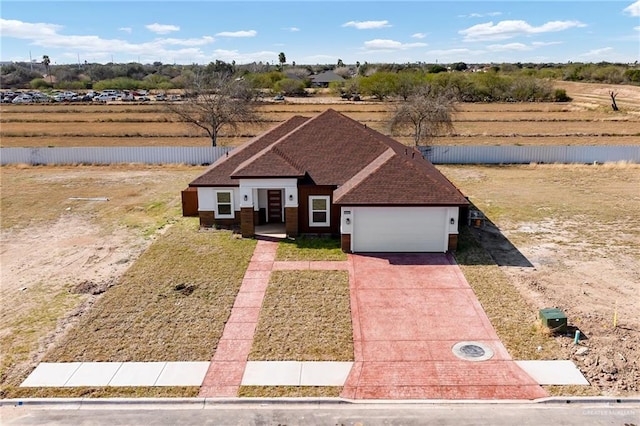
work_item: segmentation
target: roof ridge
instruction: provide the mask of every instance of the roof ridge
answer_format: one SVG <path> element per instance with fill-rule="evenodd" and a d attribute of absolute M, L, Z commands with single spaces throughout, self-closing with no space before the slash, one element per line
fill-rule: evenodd
<path fill-rule="evenodd" d="M 278 145 L 278 141 L 275 141 L 271 146 L 267 148 L 282 158 L 287 162 L 293 167 L 303 174 L 307 173 L 302 165 L 291 157 L 281 149 L 280 149 Z"/>
<path fill-rule="evenodd" d="M 341 196 L 355 188 L 365 180 L 369 176 L 380 168 L 391 159 L 395 157 L 396 155 L 395 151 L 389 147 L 374 160 L 358 172 L 342 185 L 335 190 L 334 195 L 335 201 L 338 201 Z"/>
<path fill-rule="evenodd" d="M 271 150 L 272 148 L 286 137 L 313 119 L 299 115 L 295 115 L 281 123 L 265 134 L 259 136 L 246 144 L 248 145 L 243 146 L 242 150 L 253 144 L 255 142 L 270 134 L 275 130 L 299 118 L 306 119 L 303 122 L 267 146 L 263 148 L 253 155 L 241 162 L 230 175 L 234 175 L 246 167 L 256 159 L 261 157 Z M 287 158 L 279 151 L 275 153 L 278 155 L 299 171 L 300 171 L 300 167 L 292 162 L 289 158 Z"/>

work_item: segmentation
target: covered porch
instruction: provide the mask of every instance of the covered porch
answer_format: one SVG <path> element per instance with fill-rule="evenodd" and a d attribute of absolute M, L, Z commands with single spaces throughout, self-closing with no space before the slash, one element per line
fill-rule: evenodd
<path fill-rule="evenodd" d="M 296 179 L 241 179 L 239 188 L 240 196 L 240 220 L 242 237 L 266 236 L 278 238 L 294 237 L 298 236 L 298 191 Z"/>

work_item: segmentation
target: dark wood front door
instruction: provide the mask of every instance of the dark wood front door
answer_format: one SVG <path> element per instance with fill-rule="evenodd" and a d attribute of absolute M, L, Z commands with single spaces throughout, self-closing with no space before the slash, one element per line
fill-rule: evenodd
<path fill-rule="evenodd" d="M 268 223 L 282 223 L 282 201 L 281 190 L 267 190 L 268 202 Z"/>

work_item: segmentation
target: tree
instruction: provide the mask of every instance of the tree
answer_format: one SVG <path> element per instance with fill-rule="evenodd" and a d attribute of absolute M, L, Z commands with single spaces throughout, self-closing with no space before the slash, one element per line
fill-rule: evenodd
<path fill-rule="evenodd" d="M 232 74 L 224 73 L 218 73 L 205 77 L 201 74 L 196 74 L 185 92 L 185 103 L 167 103 L 167 108 L 185 122 L 204 130 L 210 138 L 213 146 L 217 146 L 218 133 L 223 126 L 231 126 L 235 131 L 240 123 L 259 121 L 254 111 L 253 97 L 254 93 L 249 84 L 243 79 L 236 79 Z"/>
<path fill-rule="evenodd" d="M 45 68 L 45 70 L 50 80 L 50 84 L 52 81 L 52 77 L 50 73 L 50 59 L 48 55 L 43 55 L 43 59 L 42 62 Z"/>
<path fill-rule="evenodd" d="M 421 143 L 426 143 L 436 136 L 452 130 L 453 128 L 451 114 L 454 109 L 454 97 L 451 92 L 445 89 L 438 89 L 428 84 L 417 87 L 415 91 L 408 97 L 407 101 L 400 104 L 394 112 L 391 121 L 391 129 L 394 131 L 408 127 L 412 128 L 415 146 L 417 146 Z"/>
<path fill-rule="evenodd" d="M 388 72 L 377 72 L 369 77 L 363 77 L 360 81 L 360 88 L 363 93 L 370 95 L 381 101 L 390 95 L 396 92 L 398 78 L 396 73 Z"/>
<path fill-rule="evenodd" d="M 618 111 L 619 109 L 617 105 L 616 100 L 617 92 L 611 91 L 609 91 L 609 94 L 611 98 L 612 102 L 611 106 L 612 106 L 613 111 Z"/>
<path fill-rule="evenodd" d="M 342 59 L 338 59 L 337 63 L 337 67 L 340 68 L 340 67 L 344 67 L 344 63 L 343 63 Z"/>
<path fill-rule="evenodd" d="M 285 52 L 280 52 L 278 56 L 278 60 L 280 65 L 280 70 L 282 70 L 284 65 L 286 62 L 286 57 L 284 53 Z"/>

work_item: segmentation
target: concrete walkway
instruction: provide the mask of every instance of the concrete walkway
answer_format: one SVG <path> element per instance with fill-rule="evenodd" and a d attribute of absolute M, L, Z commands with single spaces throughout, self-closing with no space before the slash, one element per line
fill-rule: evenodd
<path fill-rule="evenodd" d="M 404 254 L 381 256 L 349 255 L 349 261 L 275 261 L 277 242 L 259 240 L 212 360 L 201 362 L 97 362 L 41 363 L 20 386 L 25 387 L 122 386 L 201 386 L 199 397 L 236 397 L 241 385 L 266 386 L 345 386 L 341 396 L 352 399 L 532 399 L 547 396 L 537 384 L 589 384 L 571 361 L 512 361 L 496 334 L 459 268 L 446 255 Z M 248 361 L 262 304 L 272 270 L 313 270 L 349 270 L 351 307 L 354 336 L 355 362 Z M 474 353 L 473 360 L 461 359 L 465 348 L 479 348 L 486 350 L 483 354 Z"/>
<path fill-rule="evenodd" d="M 343 386 L 352 363 L 329 362 L 303 363 L 293 361 L 271 362 L 247 362 L 251 349 L 261 307 L 272 270 L 346 270 L 350 267 L 348 261 L 275 261 L 278 243 L 273 241 L 259 240 L 246 272 L 240 289 L 209 368 L 203 381 L 199 396 L 204 397 L 237 397 L 239 387 L 244 384 L 259 385 L 308 385 Z"/>
<path fill-rule="evenodd" d="M 442 254 L 392 254 L 388 255 L 349 255 L 353 267 L 351 285 L 351 301 L 354 331 L 355 363 L 341 396 L 352 399 L 524 399 L 529 400 L 547 396 L 546 392 L 512 360 L 500 341 L 470 286 L 453 260 Z M 471 355 L 472 360 L 462 359 L 454 350 L 456 344 Z"/>

